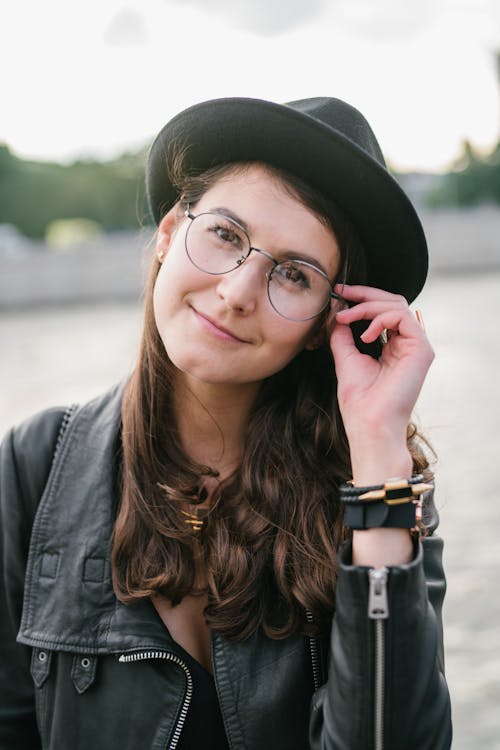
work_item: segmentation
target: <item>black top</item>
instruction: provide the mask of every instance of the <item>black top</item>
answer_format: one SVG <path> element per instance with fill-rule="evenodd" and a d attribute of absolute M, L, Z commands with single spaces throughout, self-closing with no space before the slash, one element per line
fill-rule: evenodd
<path fill-rule="evenodd" d="M 213 676 L 195 659 L 177 644 L 178 648 L 183 652 L 182 656 L 191 673 L 193 681 L 193 693 L 186 720 L 179 739 L 178 750 L 195 750 L 199 748 L 205 750 L 230 750 L 224 728 L 222 716 Z"/>

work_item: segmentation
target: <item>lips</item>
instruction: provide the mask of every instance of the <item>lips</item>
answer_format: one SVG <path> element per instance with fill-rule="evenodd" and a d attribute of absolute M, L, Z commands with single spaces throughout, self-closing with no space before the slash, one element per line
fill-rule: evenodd
<path fill-rule="evenodd" d="M 222 325 L 215 319 L 205 314 L 200 312 L 194 308 L 192 308 L 194 313 L 207 330 L 221 338 L 226 340 L 230 340 L 241 343 L 250 343 L 249 340 L 242 338 L 229 329 Z"/>

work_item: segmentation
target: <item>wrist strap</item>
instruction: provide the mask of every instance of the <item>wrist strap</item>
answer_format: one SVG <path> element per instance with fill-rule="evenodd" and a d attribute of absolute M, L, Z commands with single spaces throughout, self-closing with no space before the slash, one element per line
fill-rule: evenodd
<path fill-rule="evenodd" d="M 416 505 L 413 503 L 405 503 L 404 505 L 390 506 L 383 502 L 373 502 L 353 505 L 346 505 L 344 520 L 344 525 L 349 528 L 355 530 L 363 530 L 371 528 L 402 528 L 413 529 L 416 525 Z"/>

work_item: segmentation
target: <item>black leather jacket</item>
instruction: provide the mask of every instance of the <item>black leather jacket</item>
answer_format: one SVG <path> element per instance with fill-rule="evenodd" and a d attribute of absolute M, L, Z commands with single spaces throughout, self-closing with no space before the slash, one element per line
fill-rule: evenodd
<path fill-rule="evenodd" d="M 119 388 L 73 413 L 52 461 L 64 411 L 56 408 L 42 413 L 8 434 L 1 447 L 0 486 L 1 533 L 0 748 L 4 750 L 113 750 L 126 750 L 175 748 L 189 709 L 192 688 L 191 676 L 181 654 L 149 601 L 125 607 L 116 600 L 111 586 L 109 552 L 115 504 L 114 469 L 119 431 L 121 392 Z M 449 696 L 444 678 L 440 610 L 445 588 L 441 562 L 442 541 L 432 535 L 419 546 L 412 564 L 390 568 L 387 587 L 382 583 L 379 592 L 387 594 L 387 618 L 376 620 L 368 618 L 369 569 L 349 565 L 346 549 L 339 576 L 336 609 L 329 648 L 322 653 L 321 644 L 298 635 L 278 642 L 257 633 L 243 643 L 233 643 L 215 635 L 212 640 L 212 657 L 215 680 L 229 744 L 232 750 L 372 750 L 449 749 L 451 741 Z M 376 721 L 384 737 L 373 735 Z"/>

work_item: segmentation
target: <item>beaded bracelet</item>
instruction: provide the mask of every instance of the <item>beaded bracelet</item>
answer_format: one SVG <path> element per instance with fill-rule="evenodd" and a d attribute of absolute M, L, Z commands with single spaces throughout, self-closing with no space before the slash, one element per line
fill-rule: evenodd
<path fill-rule="evenodd" d="M 420 496 L 425 492 L 432 489 L 432 485 L 423 482 L 423 475 L 420 474 L 409 479 L 391 478 L 381 485 L 358 487 L 345 483 L 339 489 L 339 499 L 346 505 L 344 520 L 345 526 L 352 529 L 365 529 L 377 527 L 386 527 L 414 529 L 417 523 L 421 518 L 421 504 Z"/>

